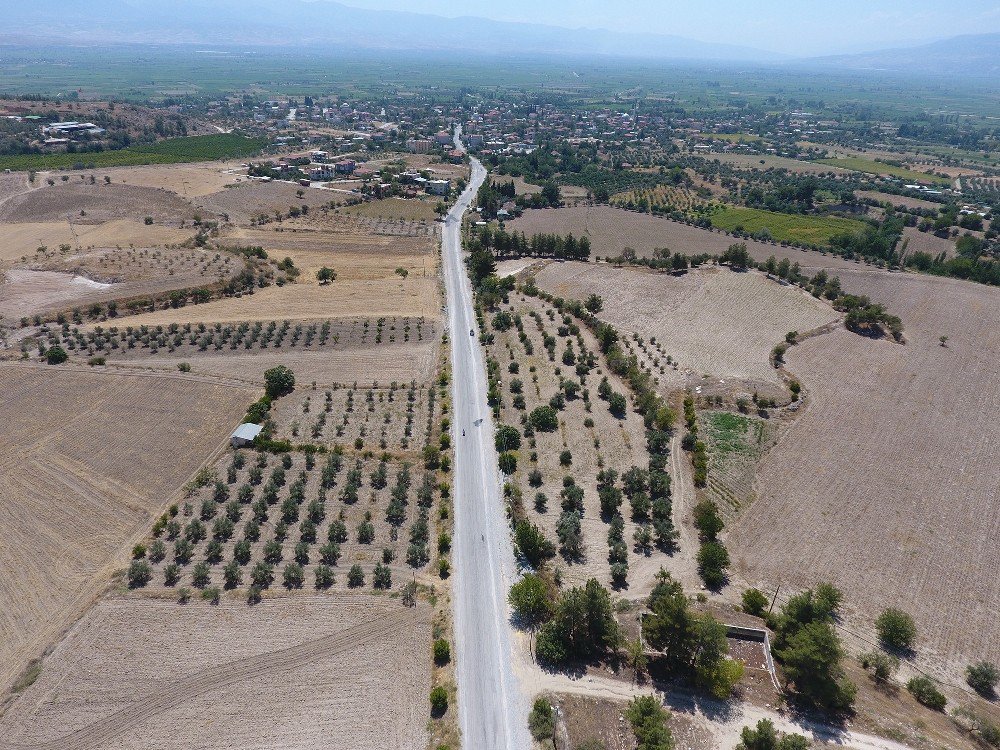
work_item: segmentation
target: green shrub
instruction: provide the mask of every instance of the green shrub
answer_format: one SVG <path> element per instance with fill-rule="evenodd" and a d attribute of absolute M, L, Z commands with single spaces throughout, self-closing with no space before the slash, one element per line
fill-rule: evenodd
<path fill-rule="evenodd" d="M 550 703 L 545 698 L 538 698 L 534 702 L 531 712 L 529 713 L 528 722 L 529 729 L 533 738 L 540 741 L 552 738 L 554 734 L 555 726 L 555 713 Z"/>
<path fill-rule="evenodd" d="M 881 613 L 876 622 L 876 630 L 882 642 L 891 647 L 906 650 L 912 649 L 916 638 L 916 627 L 912 617 L 907 613 L 895 608 L 887 608 Z"/>
<path fill-rule="evenodd" d="M 990 698 L 994 696 L 997 684 L 1000 683 L 1000 669 L 996 665 L 986 661 L 982 661 L 967 667 L 966 678 L 968 685 L 985 697 Z"/>
<path fill-rule="evenodd" d="M 436 686 L 430 692 L 430 700 L 432 711 L 435 715 L 441 715 L 448 709 L 448 695 L 446 689 L 441 686 Z"/>
<path fill-rule="evenodd" d="M 742 598 L 742 609 L 749 614 L 759 617 L 763 616 L 769 603 L 768 599 L 759 589 L 751 588 L 744 592 Z"/>
<path fill-rule="evenodd" d="M 947 699 L 940 691 L 934 681 L 925 676 L 919 676 L 910 679 L 907 683 L 906 687 L 918 702 L 934 710 L 943 711 L 947 703 Z"/>
<path fill-rule="evenodd" d="M 433 647 L 433 653 L 435 664 L 442 665 L 447 663 L 451 660 L 450 647 L 450 643 L 444 638 L 435 640 Z"/>

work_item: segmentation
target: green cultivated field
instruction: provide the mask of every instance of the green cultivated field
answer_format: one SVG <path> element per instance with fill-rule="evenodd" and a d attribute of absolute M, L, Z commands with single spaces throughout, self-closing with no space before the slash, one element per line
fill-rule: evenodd
<path fill-rule="evenodd" d="M 831 237 L 841 233 L 858 231 L 866 225 L 860 221 L 839 217 L 826 217 L 786 214 L 750 208 L 727 206 L 710 215 L 713 226 L 728 231 L 739 229 L 752 234 L 766 228 L 775 240 L 818 245 L 827 244 Z"/>
<path fill-rule="evenodd" d="M 0 169 L 9 169 L 19 171 L 82 168 L 96 168 L 192 162 L 249 157 L 260 152 L 266 144 L 266 138 L 250 138 L 237 134 L 216 134 L 168 139 L 151 145 L 130 147 L 122 150 L 78 153 L 34 154 L 0 157 Z"/>
<path fill-rule="evenodd" d="M 946 186 L 951 184 L 950 179 L 912 170 L 875 160 L 871 160 L 858 157 L 842 157 L 816 160 L 822 163 L 864 173 L 875 174 L 888 174 L 908 181 L 929 183 Z"/>

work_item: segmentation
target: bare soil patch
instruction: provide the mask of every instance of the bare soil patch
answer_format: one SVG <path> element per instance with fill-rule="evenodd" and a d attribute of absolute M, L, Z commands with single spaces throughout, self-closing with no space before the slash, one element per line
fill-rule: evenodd
<path fill-rule="evenodd" d="M 93 249 L 68 255 L 53 249 L 44 254 L 36 253 L 28 262 L 6 272 L 4 281 L 0 285 L 0 316 L 15 320 L 22 317 L 122 298 L 135 297 L 198 286 L 208 286 L 235 276 L 245 267 L 244 261 L 234 255 L 196 248 Z"/>
<path fill-rule="evenodd" d="M 10 709 L 0 725 L 9 747 L 102 749 L 119 748 L 344 748 L 417 748 L 426 745 L 427 693 L 430 687 L 430 610 L 421 607 L 411 610 L 383 597 L 353 596 L 271 598 L 250 609 L 243 601 L 226 601 L 214 607 L 199 601 L 183 607 L 171 601 L 112 599 L 101 602 L 78 623 L 45 662 L 41 677 Z"/>
<path fill-rule="evenodd" d="M 197 377 L 124 375 L 70 368 L 5 364 L 0 367 L 7 392 L 0 408 L 0 420 L 5 426 L 0 456 L 5 469 L 0 476 L 0 565 L 6 573 L 0 580 L 0 685 L 8 686 L 16 673 L 66 626 L 108 580 L 108 571 L 130 539 L 144 528 L 152 514 L 226 437 L 256 393 L 250 388 L 221 386 Z"/>
<path fill-rule="evenodd" d="M 244 177 L 227 172 L 236 166 L 235 162 L 208 162 L 192 164 L 158 165 L 111 168 L 94 172 L 96 179 L 102 180 L 105 175 L 110 176 L 113 182 L 168 190 L 188 200 L 211 194 L 222 190 L 228 185 L 248 180 Z"/>
<path fill-rule="evenodd" d="M 830 306 L 792 287 L 782 286 L 755 272 L 738 273 L 718 268 L 693 271 L 679 277 L 629 268 L 615 268 L 602 264 L 552 263 L 536 276 L 537 284 L 554 294 L 582 300 L 594 292 L 604 299 L 603 317 L 620 329 L 656 339 L 677 362 L 685 373 L 780 383 L 780 378 L 769 362 L 770 351 L 790 331 L 806 331 L 836 320 L 838 315 Z"/>
<path fill-rule="evenodd" d="M 138 186 L 97 182 L 93 184 L 72 178 L 68 181 L 43 187 L 30 193 L 16 196 L 0 207 L 0 221 L 8 223 L 56 222 L 68 219 L 81 224 L 96 224 L 119 219 L 129 219 L 141 222 L 149 215 L 158 223 L 193 218 L 196 208 L 169 190 Z"/>
<path fill-rule="evenodd" d="M 235 183 L 235 176 L 229 188 L 197 197 L 194 202 L 198 207 L 218 215 L 228 215 L 231 222 L 239 224 L 248 224 L 251 219 L 263 214 L 273 218 L 275 211 L 287 215 L 291 206 L 301 207 L 308 204 L 310 211 L 331 202 L 342 203 L 345 195 L 332 191 L 304 188 L 294 184 L 282 182 L 263 183 L 259 181 Z M 302 190 L 302 196 L 297 195 Z"/>
<path fill-rule="evenodd" d="M 914 227 L 905 227 L 903 231 L 903 239 L 899 245 L 902 250 L 902 243 L 906 242 L 906 255 L 918 252 L 925 252 L 936 258 L 942 252 L 947 257 L 954 257 L 956 253 L 956 245 L 952 240 L 940 237 L 931 232 L 922 232 Z"/>
<path fill-rule="evenodd" d="M 870 634 L 873 620 L 884 606 L 898 606 L 916 618 L 921 664 L 957 682 L 967 661 L 1000 658 L 1000 624 L 995 617 L 1000 596 L 1000 547 L 995 543 L 1000 520 L 994 449 L 1000 436 L 1000 385 L 996 363 L 1000 357 L 1000 292 L 993 288 L 949 279 L 871 271 L 841 273 L 845 289 L 868 295 L 902 317 L 907 341 L 906 346 L 857 336 L 842 330 L 808 340 L 788 352 L 788 368 L 811 392 L 811 402 L 763 461 L 758 486 L 760 497 L 732 527 L 730 540 L 735 564 L 749 581 L 795 588 L 828 579 L 845 589 L 849 627 Z M 937 338 L 948 335 L 946 347 Z"/>

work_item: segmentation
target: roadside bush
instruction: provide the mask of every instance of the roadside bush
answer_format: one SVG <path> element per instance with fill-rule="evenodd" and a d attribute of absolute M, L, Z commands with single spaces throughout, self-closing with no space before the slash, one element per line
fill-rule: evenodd
<path fill-rule="evenodd" d="M 763 617 L 769 602 L 766 596 L 759 589 L 751 588 L 744 592 L 742 598 L 742 609 L 749 614 L 759 617 Z"/>
<path fill-rule="evenodd" d="M 544 698 L 538 698 L 534 702 L 531 712 L 529 713 L 528 722 L 529 731 L 534 739 L 540 741 L 553 738 L 555 727 L 555 716 L 554 711 L 550 703 Z"/>
<path fill-rule="evenodd" d="M 436 664 L 441 665 L 446 664 L 451 660 L 450 647 L 450 643 L 444 638 L 435 640 L 433 647 L 433 657 Z"/>
<path fill-rule="evenodd" d="M 533 627 L 545 621 L 551 616 L 553 609 L 548 585 L 539 575 L 527 574 L 511 587 L 507 597 L 517 622 L 527 627 Z"/>
<path fill-rule="evenodd" d="M 914 697 L 920 703 L 934 710 L 943 711 L 947 703 L 947 699 L 940 691 L 934 681 L 925 676 L 919 676 L 910 679 L 907 683 L 907 689 Z"/>
<path fill-rule="evenodd" d="M 435 716 L 439 716 L 445 713 L 448 707 L 448 695 L 446 689 L 441 686 L 436 686 L 430 692 L 430 700 L 432 712 Z"/>
<path fill-rule="evenodd" d="M 916 627 L 912 617 L 907 613 L 895 608 L 887 608 L 881 613 L 876 621 L 876 629 L 881 642 L 890 647 L 905 650 L 912 650 L 916 637 Z"/>
<path fill-rule="evenodd" d="M 804 736 L 797 734 L 785 734 L 779 737 L 780 733 L 776 729 L 771 721 L 767 719 L 760 719 L 754 728 L 744 727 L 741 732 L 741 741 L 737 746 L 736 750 L 808 750 L 811 746 L 810 741 Z"/>
<path fill-rule="evenodd" d="M 509 476 L 515 474 L 517 467 L 517 457 L 515 453 L 508 451 L 499 454 L 498 459 L 499 468 L 503 474 Z"/>
<path fill-rule="evenodd" d="M 548 559 L 555 555 L 555 545 L 545 537 L 544 532 L 537 526 L 529 521 L 522 519 L 515 524 L 515 543 L 518 551 L 532 567 L 537 568 Z"/>

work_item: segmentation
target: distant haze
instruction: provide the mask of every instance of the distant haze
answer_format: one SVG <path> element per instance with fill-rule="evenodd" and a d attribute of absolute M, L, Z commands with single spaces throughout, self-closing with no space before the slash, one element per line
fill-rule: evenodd
<path fill-rule="evenodd" d="M 895 46 L 910 46 L 957 35 L 1000 32 L 1000 2 L 993 0 L 837 0 L 822 2 L 795 0 L 714 0 L 705 3 L 688 0 L 630 0 L 626 3 L 597 0 L 462 0 L 341 0 L 350 6 L 436 14 L 448 17 L 467 15 L 506 21 L 547 24 L 571 28 L 588 27 L 619 31 L 677 35 L 708 42 L 756 48 L 798 57 L 808 57 L 863 52 Z"/>
<path fill-rule="evenodd" d="M 789 0 L 768 0 L 765 11 L 744 0 L 714 0 L 710 3 L 639 0 L 623 3 L 589 0 L 517 0 L 487 5 L 484 0 L 469 0 L 460 4 L 438 0 L 406 0 L 406 10 L 397 10 L 404 0 L 347 0 L 377 7 L 361 7 L 331 0 L 117 0 L 34 0 L 29 3 L 0 0 L 5 22 L 0 43 L 31 42 L 193 44 L 219 47 L 320 49 L 337 55 L 362 50 L 420 50 L 460 60 L 475 55 L 528 56 L 541 54 L 576 58 L 613 57 L 665 60 L 794 65 L 832 69 L 972 77 L 1000 82 L 1000 0 L 959 0 L 931 5 L 930 0 L 842 0 L 816 4 Z M 977 35 L 942 37 L 973 27 Z M 472 15 L 479 12 L 511 20 Z M 433 15 L 431 10 L 442 10 L 450 15 Z"/>

